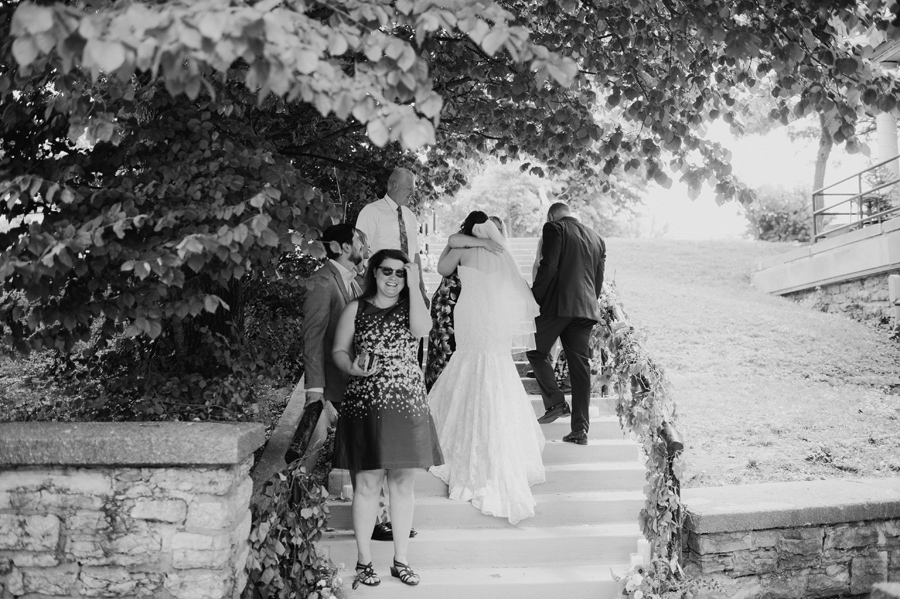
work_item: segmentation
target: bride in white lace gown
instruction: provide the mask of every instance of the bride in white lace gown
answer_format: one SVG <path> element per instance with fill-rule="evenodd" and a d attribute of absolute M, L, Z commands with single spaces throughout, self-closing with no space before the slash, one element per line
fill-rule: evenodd
<path fill-rule="evenodd" d="M 461 284 L 461 292 L 454 311 L 456 350 L 427 397 L 445 458 L 445 465 L 433 467 L 429 470 L 448 484 L 450 499 L 469 501 L 485 514 L 507 518 L 512 524 L 534 515 L 535 502 L 529 486 L 545 481 L 545 472 L 541 457 L 545 440 L 511 355 L 512 346 L 533 345 L 534 319 L 539 309 L 502 235 L 491 221 L 475 224 L 472 230 L 475 236 L 494 240 L 505 247 L 498 255 L 481 248 L 450 250 L 442 259 L 442 271 L 457 268 Z"/>

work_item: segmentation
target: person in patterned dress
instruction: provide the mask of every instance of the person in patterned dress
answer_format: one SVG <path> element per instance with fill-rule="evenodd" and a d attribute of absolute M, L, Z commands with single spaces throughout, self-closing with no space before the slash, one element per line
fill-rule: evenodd
<path fill-rule="evenodd" d="M 419 288 L 419 270 L 401 250 L 385 249 L 375 253 L 370 259 L 362 297 L 348 304 L 338 323 L 333 349 L 335 365 L 350 375 L 335 433 L 334 466 L 351 470 L 355 481 L 352 516 L 358 551 L 357 584 L 374 586 L 380 583 L 371 561 L 370 537 L 379 507 L 379 496 L 386 476 L 390 498 L 390 514 L 393 530 L 394 560 L 390 573 L 406 584 L 417 585 L 420 577 L 409 567 L 407 553 L 414 508 L 414 482 L 416 471 L 444 463 L 433 419 L 427 403 L 423 377 L 416 358 L 419 339 L 428 334 L 432 323 L 421 293 L 410 293 L 409 288 Z"/>

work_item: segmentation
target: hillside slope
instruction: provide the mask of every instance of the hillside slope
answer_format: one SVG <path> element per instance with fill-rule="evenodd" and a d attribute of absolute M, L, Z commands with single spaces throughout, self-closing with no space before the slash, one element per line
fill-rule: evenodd
<path fill-rule="evenodd" d="M 687 486 L 704 486 L 770 480 L 795 480 L 849 476 L 887 476 L 900 474 L 900 347 L 887 333 L 842 317 L 806 309 L 790 301 L 759 292 L 750 285 L 750 268 L 758 258 L 788 251 L 793 245 L 745 241 L 685 241 L 608 239 L 608 279 L 616 282 L 628 314 L 646 335 L 647 347 L 668 372 L 679 413 L 678 426 L 684 435 L 688 452 Z"/>

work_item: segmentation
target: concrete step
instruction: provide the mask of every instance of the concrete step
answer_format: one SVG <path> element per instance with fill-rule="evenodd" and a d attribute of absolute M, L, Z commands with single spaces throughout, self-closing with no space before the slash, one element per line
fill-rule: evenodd
<path fill-rule="evenodd" d="M 536 380 L 537 379 L 524 377 L 521 380 L 527 394 L 532 395 L 540 395 L 540 388 Z"/>
<path fill-rule="evenodd" d="M 625 491 L 641 491 L 645 483 L 645 466 L 637 460 L 624 462 L 601 462 L 589 464 L 560 464 L 545 467 L 546 481 L 533 487 L 533 493 L 544 495 L 551 494 L 612 492 Z M 415 484 L 416 498 L 429 497 L 447 498 L 448 486 L 440 479 L 427 471 L 423 470 L 416 475 Z M 331 497 L 337 500 L 341 497 L 343 486 L 351 484 L 349 471 L 337 468 L 329 474 L 328 489 Z"/>
<path fill-rule="evenodd" d="M 591 493 L 541 494 L 544 485 L 533 486 L 537 503 L 534 516 L 519 524 L 539 528 L 566 526 L 576 523 L 583 525 L 597 525 L 630 522 L 636 522 L 641 509 L 644 505 L 644 494 L 640 491 L 618 491 Z M 414 528 L 428 532 L 440 529 L 515 529 L 515 525 L 510 524 L 507 519 L 485 515 L 468 502 L 452 500 L 446 497 L 421 496 L 417 489 L 414 518 Z M 350 530 L 352 526 L 352 502 L 337 499 L 328 501 L 330 512 L 328 526 L 337 530 Z M 643 470 L 637 483 L 637 488 L 643 485 Z"/>
<path fill-rule="evenodd" d="M 490 565 L 494 567 L 521 567 L 532 564 L 544 567 L 555 565 L 580 566 L 627 563 L 641 533 L 636 522 L 619 524 L 561 526 L 549 528 L 522 526 L 492 529 L 420 529 L 417 537 L 410 540 L 409 549 L 410 564 L 424 577 L 425 572 L 447 566 L 465 569 Z M 336 564 L 344 564 L 352 568 L 357 558 L 356 544 L 352 531 L 337 531 L 324 534 L 319 544 Z M 372 541 L 370 545 L 376 570 L 386 572 L 393 558 L 393 543 Z"/>
<path fill-rule="evenodd" d="M 547 440 L 542 456 L 545 466 L 568 464 L 592 464 L 604 462 L 636 462 L 640 457 L 641 450 L 638 444 L 629 440 L 620 441 L 614 440 L 595 440 L 589 438 L 587 445 L 578 445 L 557 440 Z"/>
<path fill-rule="evenodd" d="M 375 562 L 375 568 L 381 579 L 381 584 L 376 587 L 360 587 L 360 596 L 364 595 L 366 599 L 393 599 L 397 597 L 408 597 L 412 599 L 546 599 L 554 597 L 587 598 L 601 599 L 618 594 L 618 584 L 612 578 L 610 571 L 611 567 L 617 571 L 628 568 L 627 564 L 608 565 L 604 564 L 594 564 L 575 566 L 564 566 L 492 567 L 488 564 L 483 564 L 479 567 L 430 569 L 413 566 L 422 579 L 420 585 L 411 587 L 390 576 L 390 561 L 383 564 Z M 352 564 L 348 564 L 348 568 L 340 572 L 348 593 L 355 575 Z"/>
<path fill-rule="evenodd" d="M 617 417 L 613 416 L 595 416 L 593 413 L 590 422 L 590 430 L 589 434 L 590 438 L 598 440 L 624 440 L 628 438 L 625 432 L 621 429 Z M 547 440 L 558 440 L 571 431 L 571 427 L 570 418 L 567 416 L 549 424 L 540 425 Z"/>
<path fill-rule="evenodd" d="M 591 410 L 590 417 L 595 418 L 610 417 L 615 416 L 615 410 L 616 400 L 612 397 L 593 396 L 591 400 Z M 537 416 L 543 415 L 546 411 L 540 394 L 529 394 L 534 411 Z M 571 398 L 568 394 L 566 398 L 571 408 Z M 565 416 L 557 420 L 569 420 L 569 416 Z"/>

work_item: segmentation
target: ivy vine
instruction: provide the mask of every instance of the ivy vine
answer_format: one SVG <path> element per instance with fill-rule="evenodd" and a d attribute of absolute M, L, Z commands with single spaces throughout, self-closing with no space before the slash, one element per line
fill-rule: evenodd
<path fill-rule="evenodd" d="M 329 495 L 325 482 L 330 468 L 333 438 L 332 427 L 314 470 L 310 473 L 303 465 L 310 456 L 304 455 L 274 477 L 262 495 L 253 505 L 253 517 L 250 539 L 251 548 L 247 563 L 248 583 L 242 595 L 243 599 L 344 599 L 343 582 L 339 574 L 339 568 L 316 547 L 326 530 L 329 511 L 326 502 Z"/>
<path fill-rule="evenodd" d="M 675 405 L 669 394 L 669 385 L 663 368 L 652 359 L 643 344 L 640 333 L 630 322 L 624 310 L 614 283 L 606 283 L 600 299 L 603 320 L 594 327 L 592 344 L 606 349 L 594 354 L 592 368 L 594 378 L 593 383 L 597 391 L 604 387 L 615 392 L 617 399 L 616 411 L 621 425 L 639 440 L 647 457 L 646 483 L 644 490 L 646 501 L 639 518 L 641 530 L 652 546 L 654 555 L 664 556 L 670 566 L 665 570 L 667 578 L 680 576 L 680 536 L 685 514 L 679 491 L 679 483 L 684 467 L 684 461 L 681 452 L 674 456 L 668 456 L 666 440 L 662 436 L 663 424 L 672 422 L 675 416 Z"/>

